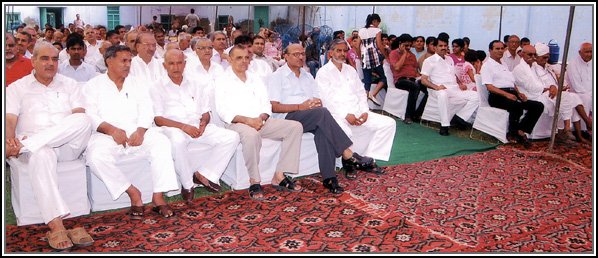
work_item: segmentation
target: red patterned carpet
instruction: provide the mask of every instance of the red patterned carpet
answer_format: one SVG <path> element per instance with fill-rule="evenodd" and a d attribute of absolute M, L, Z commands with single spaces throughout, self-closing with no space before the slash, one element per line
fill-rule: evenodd
<path fill-rule="evenodd" d="M 269 186 L 265 187 L 267 200 L 260 202 L 250 201 L 246 191 L 227 192 L 223 195 L 199 198 L 189 207 L 180 203 L 174 204 L 178 216 L 171 219 L 163 219 L 147 207 L 145 220 L 133 222 L 122 212 L 65 220 L 67 227 L 78 224 L 88 229 L 96 241 L 92 247 L 74 248 L 70 252 L 371 252 L 576 252 L 591 253 L 593 244 L 592 205 L 592 169 L 557 157 L 538 151 L 527 151 L 509 147 L 482 153 L 390 167 L 386 167 L 387 174 L 379 177 L 372 174 L 361 174 L 355 182 L 340 178 L 346 192 L 338 197 L 325 193 L 319 176 L 312 176 L 300 181 L 307 193 L 276 192 Z M 6 252 L 51 252 L 45 239 L 46 225 L 22 226 L 6 226 Z"/>

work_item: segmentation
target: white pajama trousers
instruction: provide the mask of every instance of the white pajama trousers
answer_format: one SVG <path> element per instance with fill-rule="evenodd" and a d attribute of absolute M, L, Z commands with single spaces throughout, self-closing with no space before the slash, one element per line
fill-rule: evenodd
<path fill-rule="evenodd" d="M 580 117 L 579 115 L 573 117 L 573 114 L 577 114 L 575 107 L 580 104 L 581 104 L 581 100 L 572 94 L 568 92 L 562 92 L 561 97 L 561 105 L 559 109 L 559 114 L 557 126 L 558 129 L 564 129 L 564 120 L 571 120 L 571 122 L 579 121 Z M 556 97 L 552 100 L 549 96 L 549 92 L 545 91 L 540 97 L 538 101 L 544 104 L 544 109 L 543 113 L 545 113 L 551 117 L 554 117 L 555 113 L 556 103 Z"/>
<path fill-rule="evenodd" d="M 91 170 L 105 185 L 113 200 L 118 199 L 132 184 L 125 174 L 116 165 L 117 160 L 124 155 L 134 155 L 145 158 L 150 162 L 151 168 L 151 175 L 154 193 L 165 192 L 178 189 L 177 179 L 172 158 L 170 142 L 166 136 L 159 132 L 160 128 L 151 127 L 145 132 L 143 143 L 139 146 L 128 146 L 125 148 L 121 145 L 117 145 L 112 136 L 101 133 L 94 133 L 89 142 L 86 153 L 86 161 Z"/>
<path fill-rule="evenodd" d="M 161 127 L 162 133 L 168 137 L 171 141 L 173 158 L 175 170 L 181 183 L 183 188 L 188 189 L 193 186 L 193 175 L 195 170 L 212 182 L 218 184 L 221 177 L 235 152 L 240 141 L 238 133 L 231 130 L 225 129 L 212 124 L 208 124 L 205 129 L 204 133 L 199 138 L 193 138 L 178 128 L 168 127 Z M 206 160 L 190 160 L 188 146 L 191 143 L 197 143 L 209 145 L 211 148 L 207 150 L 211 153 L 206 156 Z"/>
<path fill-rule="evenodd" d="M 18 158 L 18 162 L 13 158 L 8 159 L 8 163 L 12 166 L 16 166 L 19 163 L 28 164 L 27 170 L 32 187 L 34 196 L 39 206 L 43 219 L 46 224 L 58 217 L 64 218 L 70 214 L 70 212 L 58 189 L 57 164 L 60 161 L 71 161 L 77 159 L 85 149 L 91 134 L 91 124 L 87 115 L 82 113 L 77 113 L 68 116 L 58 124 L 50 128 L 44 130 L 21 141 L 25 147 L 21 149 L 22 153 Z"/>
<path fill-rule="evenodd" d="M 450 122 L 452 118 L 449 113 L 451 109 L 449 105 L 454 105 L 462 103 L 465 103 L 465 106 L 464 106 L 456 112 L 456 115 L 463 119 L 465 121 L 469 121 L 474 113 L 477 109 L 479 105 L 479 97 L 477 92 L 468 90 L 464 91 L 461 90 L 457 87 L 448 87 L 447 89 L 441 90 L 429 90 L 429 93 L 433 95 L 437 98 L 438 102 L 438 110 L 440 119 L 441 127 L 450 126 Z"/>
<path fill-rule="evenodd" d="M 345 118 L 334 117 L 341 128 L 350 139 L 355 143 L 354 134 L 358 134 L 363 130 L 373 131 L 373 136 L 368 145 L 367 146 L 365 153 L 358 153 L 361 155 L 368 156 L 379 160 L 388 161 L 390 156 L 393 143 L 396 131 L 396 124 L 395 120 L 389 117 L 368 111 L 368 119 L 364 124 L 357 126 L 350 125 Z M 358 115 L 356 114 L 356 118 L 360 116 Z"/>
<path fill-rule="evenodd" d="M 575 103 L 573 107 L 574 108 L 578 105 L 583 105 L 584 108 L 587 116 L 590 116 L 590 113 L 593 113 L 592 110 L 593 109 L 592 104 L 592 94 L 590 93 L 577 93 L 569 92 L 569 94 L 573 100 L 571 100 Z M 572 117 L 571 122 L 575 122 L 581 120 L 581 116 L 576 112 L 578 111 L 574 111 Z M 581 121 L 582 126 L 581 130 L 586 130 L 587 128 L 584 121 Z"/>

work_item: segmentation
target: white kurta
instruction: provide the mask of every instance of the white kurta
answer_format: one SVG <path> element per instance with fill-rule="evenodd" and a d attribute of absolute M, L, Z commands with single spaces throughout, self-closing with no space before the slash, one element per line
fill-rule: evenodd
<path fill-rule="evenodd" d="M 591 59 L 589 62 L 582 61 L 584 60 L 579 56 L 569 62 L 565 76 L 565 85 L 569 85 L 571 88 L 570 92 L 574 93 L 582 100 L 584 108 L 588 115 L 592 112 L 593 108 L 593 86 L 595 83 L 593 80 L 593 64 Z"/>
<path fill-rule="evenodd" d="M 57 74 L 48 86 L 43 85 L 36 80 L 33 73 L 16 81 L 6 89 L 6 113 L 18 116 L 15 132 L 16 137 L 20 139 L 27 135 L 27 139 L 20 141 L 24 146 L 21 150 L 21 155 L 17 157 L 12 157 L 7 160 L 10 165 L 15 167 L 21 164 L 26 164 L 34 196 L 38 203 L 44 222 L 48 223 L 55 218 L 68 216 L 70 212 L 59 191 L 56 171 L 58 161 L 68 161 L 77 159 L 85 149 L 91 133 L 91 125 L 88 116 L 82 113 L 72 114 L 74 108 L 83 107 L 83 101 L 80 88 L 74 80 L 59 74 Z"/>
<path fill-rule="evenodd" d="M 239 137 L 236 132 L 208 124 L 202 136 L 194 139 L 178 128 L 163 126 L 162 131 L 171 141 L 175 169 L 184 188 L 189 189 L 193 184 L 193 173 L 197 171 L 212 182 L 218 184 L 220 178 L 224 172 L 239 143 Z M 160 116 L 168 119 L 198 127 L 201 119 L 202 114 L 210 111 L 209 89 L 200 85 L 195 81 L 184 79 L 181 85 L 176 85 L 168 77 L 157 82 L 151 90 L 154 107 L 155 116 Z M 198 163 L 188 160 L 188 143 L 197 143 L 206 144 L 211 146 L 208 162 L 199 163 L 201 165 L 191 166 Z"/>
<path fill-rule="evenodd" d="M 421 74 L 428 76 L 428 79 L 434 84 L 439 86 L 444 85 L 447 89 L 439 90 L 427 90 L 431 95 L 436 97 L 438 101 L 438 108 L 441 126 L 445 127 L 450 126 L 450 122 L 452 118 L 449 113 L 450 111 L 450 105 L 455 105 L 465 103 L 465 105 L 455 113 L 465 121 L 471 120 L 474 113 L 477 109 L 479 105 L 479 97 L 477 93 L 471 90 L 462 91 L 457 82 L 454 63 L 451 57 L 446 56 L 443 59 L 439 54 L 434 54 L 423 62 Z"/>
<path fill-rule="evenodd" d="M 227 59 L 225 58 L 221 58 L 221 56 L 217 51 L 213 49 L 213 55 L 211 59 L 213 63 L 214 62 L 222 66 L 222 68 L 226 70 L 230 65 Z"/>
<path fill-rule="evenodd" d="M 505 64 L 509 71 L 513 71 L 514 68 L 520 63 L 521 59 L 521 58 L 519 55 L 515 54 L 515 56 L 512 56 L 510 52 L 507 50 L 505 50 L 505 51 L 502 58 L 500 59 L 502 64 Z"/>
<path fill-rule="evenodd" d="M 178 189 L 171 151 L 171 144 L 167 137 L 159 132 L 159 128 L 151 127 L 154 117 L 153 106 L 149 94 L 147 82 L 142 79 L 130 75 L 125 79 L 122 89 L 119 91 L 113 81 L 106 74 L 102 74 L 87 82 L 83 87 L 84 94 L 86 98 L 85 108 L 91 119 L 94 132 L 89 142 L 87 150 L 87 164 L 98 178 L 103 181 L 114 200 L 120 197 L 131 185 L 130 181 L 119 168 L 115 166 L 116 161 L 123 155 L 131 154 L 144 157 L 150 161 L 154 192 L 164 192 Z M 136 131 L 138 127 L 149 128 L 145 133 L 143 143 L 139 146 L 128 146 L 117 145 L 110 135 L 97 132 L 98 127 L 102 122 L 106 122 L 125 131 L 128 138 Z"/>
<path fill-rule="evenodd" d="M 147 65 L 138 55 L 132 58 L 129 76 L 134 76 L 142 78 L 144 80 L 144 84 L 149 88 L 152 84 L 154 82 L 158 81 L 166 76 L 166 71 L 163 65 L 163 59 L 153 57 Z"/>
<path fill-rule="evenodd" d="M 359 130 L 368 130 L 373 131 L 373 137 L 368 145 L 364 155 L 377 159 L 386 161 L 389 159 L 396 130 L 395 120 L 389 117 L 370 112 L 367 102 L 367 97 L 363 88 L 363 83 L 361 82 L 355 69 L 349 65 L 343 63 L 340 71 L 334 64 L 333 60 L 319 69 L 315 79 L 322 102 L 323 106 L 329 110 L 339 125 L 347 135 L 353 140 L 353 133 Z M 349 124 L 346 119 L 347 114 L 353 114 L 358 118 L 364 113 L 368 113 L 368 118 L 366 122 L 359 126 L 354 126 Z"/>
<path fill-rule="evenodd" d="M 254 118 L 258 117 L 263 113 L 270 115 L 272 114 L 272 110 L 267 93 L 267 90 L 260 79 L 254 75 L 246 72 L 246 81 L 244 82 L 238 78 L 231 68 L 225 71 L 223 75 L 216 78 L 215 87 L 215 97 L 216 111 L 224 122 L 230 124 L 236 115 Z"/>

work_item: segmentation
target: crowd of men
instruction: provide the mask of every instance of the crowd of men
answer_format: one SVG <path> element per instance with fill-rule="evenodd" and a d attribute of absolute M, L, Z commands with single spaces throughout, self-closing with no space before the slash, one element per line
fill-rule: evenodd
<path fill-rule="evenodd" d="M 335 159 L 341 157 L 347 180 L 355 180 L 358 170 L 383 175 L 375 160 L 388 160 L 395 135 L 396 120 L 370 111 L 358 66 L 348 60 L 351 50 L 360 54 L 351 43 L 358 35 L 346 39 L 343 32 L 328 45 L 326 63 L 310 64 L 314 44 L 289 44 L 278 58 L 267 55 L 264 47 L 268 36 L 261 33 L 252 37 L 237 30 L 227 33 L 218 30 L 207 35 L 200 27 L 174 34 L 159 28 L 151 29 L 141 26 L 127 31 L 123 25 L 109 31 L 76 22 L 77 26 L 67 34 L 47 27 L 43 37 L 32 28 L 26 27 L 15 35 L 6 32 L 6 158 L 28 161 L 35 196 L 50 230 L 47 234 L 51 247 L 60 250 L 93 244 L 93 239 L 81 228 L 66 230 L 61 220 L 70 212 L 57 189 L 56 170 L 57 162 L 78 159 L 84 151 L 86 164 L 105 185 L 114 200 L 126 193 L 131 199 L 130 219 L 140 220 L 145 215 L 141 192 L 115 164 L 124 155 L 142 156 L 150 161 L 153 186 L 152 210 L 166 217 L 175 216 L 173 210 L 164 199 L 163 193 L 181 188 L 185 202 L 193 202 L 195 186 L 202 186 L 212 192 L 221 192 L 220 179 L 240 143 L 250 179 L 249 197 L 260 202 L 265 196 L 259 167 L 262 138 L 281 141 L 281 154 L 272 179 L 273 189 L 301 193 L 302 187 L 286 175 L 298 173 L 301 138 L 304 133 L 313 133 L 324 188 L 336 194 L 344 192 L 335 173 Z M 541 43 L 523 46 L 520 56 L 517 51 L 521 42 L 517 36 L 511 35 L 506 44 L 498 40 L 490 42 L 488 59 L 481 57 L 479 51 L 468 49 L 469 41 L 461 39 L 450 42 L 446 32 L 435 37 L 387 36 L 385 40 L 395 87 L 410 91 L 405 123 L 420 120 L 426 101 L 417 108 L 415 102 L 420 92 L 438 99 L 441 122 L 440 134 L 447 135 L 450 125 L 466 126 L 474 120 L 479 98 L 471 81 L 460 73 L 470 63 L 472 73 L 480 74 L 483 84 L 488 88 L 490 105 L 509 111 L 509 140 L 526 143 L 541 113 L 560 116 L 559 142 L 572 146 L 589 140 L 582 134 L 591 130 L 592 78 L 592 44 L 583 43 L 578 57 L 568 65 L 563 103 L 559 114 L 553 114 L 558 75 L 547 61 L 548 47 Z M 191 142 L 211 145 L 210 158 L 199 167 L 190 166 L 187 147 Z M 364 153 L 358 154 L 351 149 L 355 135 L 364 130 L 374 132 Z M 464 103 L 454 116 L 449 116 L 450 106 Z M 176 35 L 176 41 L 166 42 L 166 35 Z M 449 43 L 453 44 L 453 56 L 448 55 Z M 574 124 L 576 135 L 571 134 L 570 123 Z M 587 129 L 583 130 L 579 120 L 585 121 Z"/>

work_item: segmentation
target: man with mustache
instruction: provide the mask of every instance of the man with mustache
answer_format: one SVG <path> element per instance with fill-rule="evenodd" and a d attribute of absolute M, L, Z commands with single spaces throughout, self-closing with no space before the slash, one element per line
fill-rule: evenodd
<path fill-rule="evenodd" d="M 155 123 L 162 128 L 162 132 L 171 140 L 175 170 L 182 185 L 182 197 L 187 202 L 191 202 L 193 198 L 193 183 L 203 185 L 209 192 L 219 192 L 221 189 L 219 181 L 234 153 L 239 143 L 239 135 L 234 132 L 209 123 L 210 119 L 210 101 L 209 89 L 203 86 L 197 78 L 207 79 L 196 75 L 194 79 L 184 74 L 186 65 L 185 56 L 180 49 L 172 49 L 165 53 L 163 65 L 167 72 L 167 76 L 151 87 L 151 95 L 154 103 Z M 210 145 L 211 155 L 199 166 L 194 165 L 198 162 L 192 163 L 188 158 L 188 147 L 189 143 L 200 143 Z"/>
<path fill-rule="evenodd" d="M 351 139 L 355 132 L 365 130 L 373 131 L 373 136 L 363 154 L 364 156 L 387 161 L 389 159 L 396 129 L 395 119 L 371 112 L 367 103 L 367 97 L 363 88 L 363 84 L 359 78 L 357 72 L 353 67 L 346 63 L 348 48 L 347 42 L 343 39 L 334 39 L 330 45 L 331 61 L 318 70 L 315 78 L 323 106 L 327 108 L 345 133 Z M 380 168 L 372 161 L 368 166 L 359 168 L 359 169 L 377 174 L 383 174 Z M 343 158 L 343 167 L 346 169 L 354 169 L 354 165 Z"/>
<path fill-rule="evenodd" d="M 5 33 L 5 44 L 6 50 L 5 54 L 6 66 L 6 86 L 23 77 L 31 73 L 33 67 L 30 59 L 24 57 L 19 53 L 16 42 L 16 37 L 11 33 Z"/>
<path fill-rule="evenodd" d="M 67 231 L 63 223 L 63 218 L 71 213 L 59 190 L 56 172 L 58 161 L 69 161 L 76 160 L 85 149 L 91 133 L 91 124 L 83 106 L 84 100 L 77 82 L 63 75 L 57 74 L 58 60 L 58 50 L 48 42 L 40 42 L 34 49 L 32 62 L 35 72 L 20 79 L 11 84 L 6 90 L 6 157 L 9 164 L 16 167 L 21 163 L 27 164 L 27 170 L 29 174 L 34 196 L 38 204 L 44 221 L 50 229 L 46 236 L 51 247 L 57 250 L 70 249 L 73 245 L 82 246 L 92 245 L 94 241 L 83 228 L 79 227 Z"/>
<path fill-rule="evenodd" d="M 152 104 L 147 84 L 152 82 L 130 75 L 131 61 L 131 53 L 128 47 L 120 45 L 108 47 L 104 58 L 108 68 L 107 73 L 97 76 L 82 86 L 85 97 L 85 108 L 91 119 L 93 132 L 87 148 L 87 164 L 91 170 L 105 185 L 113 200 L 117 199 L 125 192 L 131 200 L 130 220 L 141 220 L 144 215 L 144 205 L 140 191 L 115 164 L 122 156 L 131 154 L 145 158 L 150 161 L 153 190 L 153 210 L 165 217 L 173 216 L 174 212 L 164 199 L 163 192 L 179 189 L 171 153 L 171 144 L 167 137 L 160 133 L 160 129 L 152 126 L 154 115 Z"/>

